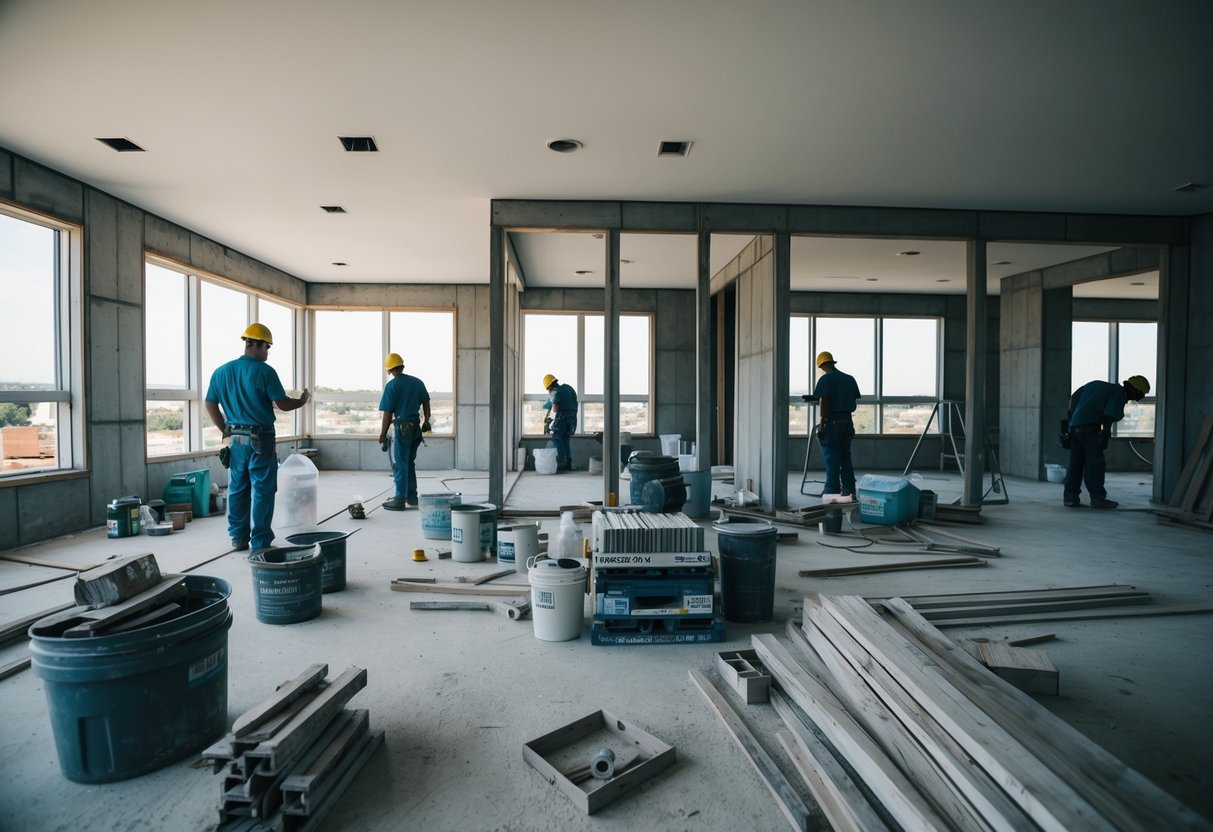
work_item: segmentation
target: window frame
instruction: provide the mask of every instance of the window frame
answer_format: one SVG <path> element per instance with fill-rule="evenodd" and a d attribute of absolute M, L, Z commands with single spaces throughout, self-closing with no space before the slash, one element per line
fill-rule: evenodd
<path fill-rule="evenodd" d="M 0 391 L 0 403 L 52 404 L 55 410 L 56 428 L 55 433 L 56 463 L 54 467 L 0 471 L 0 483 L 46 478 L 59 474 L 78 473 L 87 470 L 86 437 L 84 392 L 82 226 L 64 221 L 5 202 L 0 202 L 0 213 L 9 218 L 45 228 L 54 233 L 53 315 L 55 331 L 50 340 L 55 350 L 54 364 L 55 386 L 52 390 Z"/>
<path fill-rule="evenodd" d="M 1132 325 L 1151 325 L 1155 327 L 1155 337 L 1156 351 L 1159 328 L 1159 322 L 1155 320 L 1114 319 L 1087 317 L 1076 317 L 1071 320 L 1071 334 L 1075 323 L 1092 323 L 1108 325 L 1107 355 L 1104 380 L 1117 385 L 1126 376 L 1120 369 L 1120 328 L 1121 324 Z M 1154 438 L 1157 430 L 1157 350 L 1156 354 L 1150 393 L 1133 404 L 1140 406 L 1148 406 L 1154 409 L 1155 417 L 1155 431 L 1150 433 L 1142 432 L 1130 432 L 1122 429 L 1123 420 L 1113 423 L 1111 431 L 1113 437 L 1120 436 L 1137 439 Z M 1075 384 L 1072 377 L 1071 385 Z"/>

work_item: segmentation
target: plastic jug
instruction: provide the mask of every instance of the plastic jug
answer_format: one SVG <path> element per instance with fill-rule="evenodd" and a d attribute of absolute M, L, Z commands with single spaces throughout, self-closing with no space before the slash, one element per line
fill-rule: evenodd
<path fill-rule="evenodd" d="M 317 521 L 318 503 L 318 470 L 309 458 L 300 454 L 291 454 L 278 468 L 278 489 L 275 507 L 274 524 L 275 528 L 286 528 L 315 525 Z"/>
<path fill-rule="evenodd" d="M 583 551 L 583 533 L 573 521 L 573 511 L 562 511 L 560 526 L 549 538 L 548 557 L 553 559 L 564 558 L 578 559 L 582 557 Z"/>

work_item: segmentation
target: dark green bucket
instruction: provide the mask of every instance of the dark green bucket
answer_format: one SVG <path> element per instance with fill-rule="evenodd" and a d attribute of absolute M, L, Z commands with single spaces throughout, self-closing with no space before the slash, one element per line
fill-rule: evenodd
<path fill-rule="evenodd" d="M 290 624 L 302 622 L 318 616 L 321 611 L 324 560 L 320 544 L 315 543 L 308 545 L 270 547 L 254 551 L 248 559 L 252 569 L 256 618 L 264 624 Z"/>
<path fill-rule="evenodd" d="M 292 534 L 287 536 L 288 543 L 296 545 L 320 544 L 324 562 L 322 576 L 322 593 L 338 592 L 346 587 L 346 539 L 358 530 L 350 531 L 321 531 Z"/>
<path fill-rule="evenodd" d="M 225 580 L 192 574 L 186 577 L 187 611 L 173 619 L 115 635 L 78 638 L 35 636 L 36 622 L 29 631 L 33 672 L 43 681 L 61 771 L 67 779 L 82 783 L 106 783 L 146 774 L 200 751 L 227 731 L 228 632 L 233 618 L 227 602 L 232 587 Z"/>

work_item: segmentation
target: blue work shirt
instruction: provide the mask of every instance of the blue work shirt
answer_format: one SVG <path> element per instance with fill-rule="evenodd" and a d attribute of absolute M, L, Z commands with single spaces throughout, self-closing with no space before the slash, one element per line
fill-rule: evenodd
<path fill-rule="evenodd" d="M 1126 402 L 1126 396 L 1122 385 L 1096 380 L 1083 385 L 1073 394 L 1074 406 L 1069 418 L 1070 426 L 1084 426 L 1100 424 L 1108 425 L 1123 419 Z"/>
<path fill-rule="evenodd" d="M 558 384 L 552 399 L 556 412 L 555 419 L 563 421 L 570 420 L 575 422 L 578 406 L 577 394 L 569 384 Z"/>
<path fill-rule="evenodd" d="M 273 427 L 275 420 L 273 402 L 288 398 L 277 373 L 268 363 L 244 355 L 220 366 L 212 375 L 205 400 L 221 405 L 227 424 Z"/>
<path fill-rule="evenodd" d="M 832 371 L 825 373 L 815 384 L 814 395 L 820 397 L 830 397 L 830 403 L 829 416 L 833 416 L 855 412 L 857 400 L 861 394 L 854 377 L 839 370 L 835 367 Z"/>
<path fill-rule="evenodd" d="M 379 406 L 379 411 L 392 413 L 397 421 L 417 421 L 422 403 L 431 401 L 424 383 L 418 378 L 404 373 L 394 377 L 386 384 Z"/>

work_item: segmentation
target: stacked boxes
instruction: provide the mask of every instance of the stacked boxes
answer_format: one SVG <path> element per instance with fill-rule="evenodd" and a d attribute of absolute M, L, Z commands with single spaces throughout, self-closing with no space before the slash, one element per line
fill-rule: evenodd
<path fill-rule="evenodd" d="M 725 626 L 719 614 L 712 557 L 703 547 L 703 529 L 681 513 L 661 515 L 618 512 L 598 512 L 594 519 L 595 554 L 593 564 L 594 610 L 590 641 L 596 645 L 693 643 L 723 642 Z"/>

